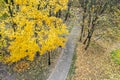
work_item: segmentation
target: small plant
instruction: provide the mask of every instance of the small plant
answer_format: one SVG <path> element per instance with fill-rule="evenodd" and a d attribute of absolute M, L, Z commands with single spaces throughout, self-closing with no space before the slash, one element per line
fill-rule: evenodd
<path fill-rule="evenodd" d="M 112 57 L 116 63 L 120 64 L 120 49 L 116 49 L 118 50 L 115 50 L 111 52 L 112 56 Z"/>

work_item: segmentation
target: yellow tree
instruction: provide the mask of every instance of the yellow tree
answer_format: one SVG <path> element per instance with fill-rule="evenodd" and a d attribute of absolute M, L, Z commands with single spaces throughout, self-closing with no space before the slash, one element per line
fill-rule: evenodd
<path fill-rule="evenodd" d="M 7 39 L 7 49 L 10 54 L 6 57 L 5 58 L 5 62 L 7 63 L 11 63 L 16 62 L 24 58 L 25 58 L 28 60 L 33 61 L 36 53 L 38 52 L 41 55 L 45 54 L 45 52 L 53 50 L 60 46 L 64 46 L 64 42 L 67 40 L 62 36 L 65 34 L 67 34 L 67 30 L 65 24 L 63 24 L 63 22 L 60 18 L 56 18 L 53 14 L 52 16 L 51 13 L 55 14 L 60 10 L 65 10 L 67 7 L 68 0 L 48 0 L 50 1 L 44 0 L 5 0 L 5 4 L 6 8 L 5 7 L 4 11 L 8 16 L 6 19 L 1 21 L 1 35 L 4 30 L 4 37 L 2 37 L 3 41 L 6 41 Z"/>

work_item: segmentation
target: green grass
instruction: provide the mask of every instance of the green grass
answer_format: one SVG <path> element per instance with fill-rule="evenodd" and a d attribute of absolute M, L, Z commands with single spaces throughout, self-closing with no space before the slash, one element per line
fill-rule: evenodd
<path fill-rule="evenodd" d="M 120 64 L 120 49 L 118 49 L 113 51 L 112 50 L 111 55 L 114 61 L 118 64 Z"/>
<path fill-rule="evenodd" d="M 71 66 L 70 67 L 68 75 L 66 80 L 72 80 L 72 78 L 75 73 L 76 65 L 75 67 L 75 62 L 77 58 L 76 51 L 77 46 L 76 45 L 73 57 Z"/>

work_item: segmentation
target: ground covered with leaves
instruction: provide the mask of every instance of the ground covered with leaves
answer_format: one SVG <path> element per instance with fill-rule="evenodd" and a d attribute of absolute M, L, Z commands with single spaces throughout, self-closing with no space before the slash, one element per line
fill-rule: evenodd
<path fill-rule="evenodd" d="M 69 80 L 119 80 L 120 78 L 120 65 L 116 64 L 112 58 L 111 55 L 111 51 L 112 51 L 120 47 L 120 43 L 118 42 L 114 43 L 114 44 L 107 42 L 104 41 L 104 44 L 103 41 L 99 41 L 97 42 L 91 43 L 91 45 L 87 51 L 84 50 L 84 48 L 83 44 L 79 43 L 78 44 L 76 51 L 76 58 L 73 66 L 75 67 L 73 68 L 72 68 L 74 72 L 71 76 L 73 77 Z"/>

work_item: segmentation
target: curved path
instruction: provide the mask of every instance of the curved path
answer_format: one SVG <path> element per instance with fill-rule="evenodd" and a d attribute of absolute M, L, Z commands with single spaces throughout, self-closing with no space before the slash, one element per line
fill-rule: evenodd
<path fill-rule="evenodd" d="M 80 35 L 80 27 L 78 26 L 77 26 L 73 27 L 73 28 L 69 36 L 68 35 L 68 40 L 65 47 L 62 51 L 60 58 L 59 58 L 54 70 L 53 71 L 50 75 L 48 79 L 46 80 L 66 80 L 67 75 L 69 71 L 73 56 L 76 45 Z"/>

